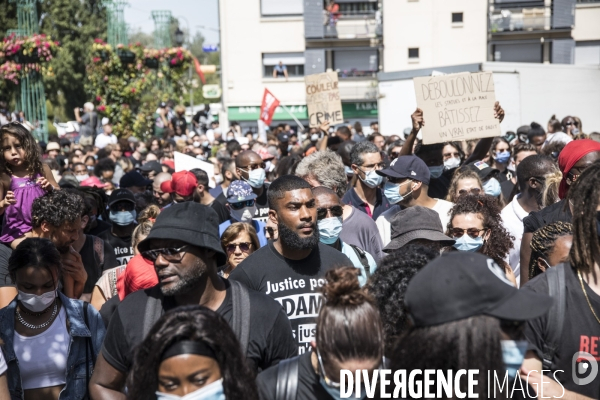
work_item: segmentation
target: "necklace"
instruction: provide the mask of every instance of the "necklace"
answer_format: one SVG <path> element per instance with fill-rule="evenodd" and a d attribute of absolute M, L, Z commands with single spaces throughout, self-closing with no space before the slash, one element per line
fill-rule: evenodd
<path fill-rule="evenodd" d="M 49 325 L 53 320 L 57 313 L 57 311 L 58 307 L 56 301 L 54 305 L 53 311 L 49 319 L 45 322 L 39 325 L 29 324 L 31 323 L 26 322 L 21 315 L 18 308 L 16 311 L 17 318 L 22 325 L 30 329 L 41 329 Z"/>
<path fill-rule="evenodd" d="M 580 271 L 578 271 L 578 277 L 585 297 L 591 311 L 594 316 L 599 324 L 600 324 L 600 319 L 595 312 L 589 299 L 586 291 L 584 285 L 582 277 Z"/>
<path fill-rule="evenodd" d="M 50 307 L 49 307 L 41 312 L 37 313 L 34 313 L 29 311 L 24 307 L 19 306 L 19 310 L 24 314 L 31 316 L 40 316 L 47 313 L 50 309 Z"/>

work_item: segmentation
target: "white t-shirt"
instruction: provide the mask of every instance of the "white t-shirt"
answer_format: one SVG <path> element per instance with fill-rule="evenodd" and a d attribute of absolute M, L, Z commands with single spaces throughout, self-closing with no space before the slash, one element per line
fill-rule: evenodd
<path fill-rule="evenodd" d="M 95 146 L 101 149 L 105 147 L 109 144 L 116 144 L 117 142 L 117 138 L 114 134 L 108 135 L 107 135 L 103 133 L 98 135 L 97 136 L 95 140 Z"/>
<path fill-rule="evenodd" d="M 511 236 L 515 237 L 513 243 L 514 247 L 509 251 L 508 262 L 513 270 L 518 283 L 520 283 L 520 250 L 524 229 L 523 220 L 529 213 L 524 210 L 517 200 L 520 195 L 514 197 L 512 201 L 501 211 L 501 217 L 505 228 Z"/>
<path fill-rule="evenodd" d="M 7 370 L 7 365 L 2 351 L 0 351 L 0 375 L 3 375 Z"/>
<path fill-rule="evenodd" d="M 450 210 L 454 207 L 454 203 L 441 199 L 437 199 L 437 203 L 432 209 L 439 214 L 442 225 L 442 231 L 446 233 L 448 223 L 450 222 Z"/>

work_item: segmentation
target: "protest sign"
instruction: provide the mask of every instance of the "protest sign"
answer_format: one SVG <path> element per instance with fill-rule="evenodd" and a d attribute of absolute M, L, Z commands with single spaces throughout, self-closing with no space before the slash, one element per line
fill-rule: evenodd
<path fill-rule="evenodd" d="M 422 110 L 425 124 L 422 129 L 423 143 L 428 144 L 450 141 L 475 139 L 502 135 L 499 122 L 494 116 L 495 93 L 493 77 L 491 72 L 482 72 L 478 73 L 464 73 L 414 78 L 415 93 L 418 107 Z"/>
<path fill-rule="evenodd" d="M 309 75 L 305 77 L 306 98 L 310 127 L 317 127 L 328 120 L 331 126 L 344 122 L 341 102 L 339 93 L 337 72 L 326 72 L 324 73 Z"/>
<path fill-rule="evenodd" d="M 207 173 L 209 181 L 209 188 L 216 188 L 216 183 L 214 177 L 214 164 L 206 162 L 184 154 L 179 152 L 174 152 L 175 172 L 184 171 L 189 171 L 193 169 L 197 168 L 201 169 Z"/>

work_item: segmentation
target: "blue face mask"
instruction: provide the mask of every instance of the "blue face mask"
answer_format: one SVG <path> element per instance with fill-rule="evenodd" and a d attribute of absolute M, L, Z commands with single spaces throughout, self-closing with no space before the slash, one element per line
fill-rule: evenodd
<path fill-rule="evenodd" d="M 505 368 L 508 373 L 509 380 L 511 381 L 515 379 L 522 364 L 528 347 L 528 342 L 524 340 L 517 341 L 511 340 L 501 340 L 502 355 Z"/>
<path fill-rule="evenodd" d="M 322 376 L 321 378 L 320 376 L 319 381 L 322 386 L 327 392 L 331 397 L 333 400 L 342 399 L 339 388 L 335 388 L 328 386 Z M 364 389 L 364 387 L 361 391 L 361 394 L 365 394 L 359 399 L 365 399 L 366 397 L 366 393 Z M 350 396 L 351 397 L 344 397 L 354 399 L 356 398 L 354 392 L 354 390 Z"/>
<path fill-rule="evenodd" d="M 382 176 L 377 174 L 375 170 L 365 173 L 365 179 L 361 179 L 367 186 L 371 188 L 375 188 L 381 184 L 383 178 Z"/>
<path fill-rule="evenodd" d="M 293 146 L 292 145 L 288 145 L 287 152 L 288 150 L 288 153 L 292 151 Z"/>
<path fill-rule="evenodd" d="M 222 383 L 222 378 L 216 381 L 184 396 L 178 396 L 159 392 L 155 392 L 157 400 L 226 400 Z"/>
<path fill-rule="evenodd" d="M 116 212 L 110 211 L 109 217 L 112 222 L 120 226 L 126 226 L 132 224 L 135 220 L 137 214 L 135 210 L 131 211 L 126 211 Z"/>
<path fill-rule="evenodd" d="M 409 195 L 412 191 L 408 193 L 404 196 L 399 193 L 399 191 L 401 184 L 396 184 L 387 181 L 384 186 L 384 194 L 385 196 L 391 204 L 397 204 L 404 200 L 405 197 Z M 409 180 L 402 183 L 402 184 L 412 182 Z"/>
<path fill-rule="evenodd" d="M 465 233 L 462 237 L 458 238 L 453 246 L 459 251 L 474 252 L 478 251 L 482 247 L 484 242 L 482 237 L 472 238 L 467 234 Z"/>
<path fill-rule="evenodd" d="M 248 184 L 252 187 L 257 189 L 262 187 L 266 178 L 266 173 L 264 169 L 263 168 L 259 168 L 257 169 L 251 170 L 249 173 L 249 178 L 246 180 Z"/>
<path fill-rule="evenodd" d="M 344 167 L 344 168 L 346 175 L 353 176 L 354 174 L 354 172 L 351 167 L 345 166 Z"/>
<path fill-rule="evenodd" d="M 503 151 L 499 152 L 496 152 L 496 154 L 494 157 L 495 161 L 496 161 L 503 164 L 508 163 L 508 162 L 510 159 L 511 153 L 508 151 Z"/>
<path fill-rule="evenodd" d="M 501 187 L 499 182 L 495 178 L 491 178 L 485 183 L 484 183 L 483 187 L 485 194 L 495 197 L 496 197 L 500 196 L 501 192 Z"/>
<path fill-rule="evenodd" d="M 432 178 L 439 178 L 442 174 L 444 169 L 444 165 L 439 165 L 441 166 L 432 166 L 428 167 Z"/>
<path fill-rule="evenodd" d="M 330 218 L 326 218 L 318 221 L 319 237 L 320 241 L 325 244 L 330 245 L 334 243 L 338 240 L 342 230 L 342 217 L 332 217 Z"/>

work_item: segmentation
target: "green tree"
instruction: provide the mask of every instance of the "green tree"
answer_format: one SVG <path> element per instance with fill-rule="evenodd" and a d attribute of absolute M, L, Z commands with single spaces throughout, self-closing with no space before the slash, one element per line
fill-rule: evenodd
<path fill-rule="evenodd" d="M 139 43 L 143 46 L 148 48 L 152 48 L 154 44 L 154 39 L 153 35 L 144 32 L 140 29 L 138 28 L 137 30 L 129 34 L 129 43 Z"/>
<path fill-rule="evenodd" d="M 84 87 L 86 72 L 86 66 L 89 62 L 89 54 L 94 37 L 106 39 L 106 32 L 107 26 L 105 10 L 100 0 L 45 0 L 41 5 L 41 32 L 50 35 L 52 39 L 60 42 L 61 49 L 52 63 L 55 75 L 45 80 L 47 98 L 55 104 L 60 104 L 59 95 L 63 96 L 66 115 L 72 118 L 74 107 L 80 107 L 87 101 L 94 100 L 87 97 Z"/>

